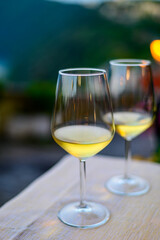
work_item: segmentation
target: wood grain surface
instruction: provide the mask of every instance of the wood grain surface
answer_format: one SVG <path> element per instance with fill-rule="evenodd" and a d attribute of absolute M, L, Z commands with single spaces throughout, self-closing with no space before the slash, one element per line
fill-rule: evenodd
<path fill-rule="evenodd" d="M 112 176 L 123 172 L 124 166 L 124 159 L 109 157 L 98 155 L 87 160 L 87 199 L 101 203 L 109 209 L 111 213 L 111 218 L 107 223 L 100 227 L 93 229 L 77 229 L 61 223 L 57 217 L 58 210 L 67 203 L 74 201 L 79 199 L 79 161 L 73 157 L 66 155 L 59 163 L 35 181 L 26 189 L 13 199 L 0 208 L 0 240 L 89 240 L 160 240 L 160 165 L 155 163 L 134 161 L 131 166 L 132 172 L 147 179 L 151 185 L 150 191 L 146 195 L 135 197 L 125 197 L 112 194 L 105 189 L 104 184 L 107 179 Z"/>

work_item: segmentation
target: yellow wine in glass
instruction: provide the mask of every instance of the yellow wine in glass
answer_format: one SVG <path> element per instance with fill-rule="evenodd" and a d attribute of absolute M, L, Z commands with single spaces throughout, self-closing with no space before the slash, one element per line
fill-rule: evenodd
<path fill-rule="evenodd" d="M 131 147 L 130 149 L 131 140 L 133 139 L 146 130 L 151 126 L 154 120 L 155 116 L 155 105 L 153 84 L 151 70 L 151 65 L 150 61 L 146 60 L 124 59 L 120 60 L 116 60 L 110 61 L 109 78 L 110 89 L 112 98 L 115 125 L 116 131 L 119 135 L 125 139 L 125 155 L 126 161 L 124 174 L 119 176 L 115 176 L 108 180 L 105 185 L 112 192 L 118 194 L 132 196 L 141 195 L 145 193 L 149 190 L 149 183 L 144 179 L 137 176 L 132 175 L 128 172 L 129 164 L 131 157 Z M 103 116 L 105 122 L 107 123 L 111 122 L 111 117 L 108 113 Z"/>
<path fill-rule="evenodd" d="M 75 125 L 71 125 L 73 126 L 68 126 L 56 129 L 54 133 L 53 137 L 56 142 L 65 150 L 72 155 L 78 158 L 87 158 L 92 156 L 96 154 L 107 146 L 111 141 L 113 137 L 113 133 L 109 130 L 105 128 L 95 126 Z"/>
<path fill-rule="evenodd" d="M 58 214 L 59 219 L 64 223 L 71 226 L 81 228 L 93 228 L 101 225 L 108 221 L 110 216 L 109 210 L 102 205 L 94 202 L 86 201 L 85 196 L 86 164 L 86 159 L 98 153 L 110 143 L 113 138 L 115 130 L 115 126 L 114 124 L 110 93 L 105 70 L 95 69 L 68 69 L 59 71 L 56 93 L 56 97 L 53 117 L 52 122 L 52 136 L 56 143 L 66 151 L 79 159 L 80 167 L 80 201 L 71 203 L 63 207 Z M 103 116 L 107 114 L 110 114 L 110 123 L 108 124 L 104 121 Z"/>
<path fill-rule="evenodd" d="M 126 139 L 131 140 L 143 132 L 151 126 L 154 120 L 150 114 L 145 113 L 131 112 L 127 112 L 124 111 L 120 112 L 115 112 L 114 115 L 115 124 L 116 128 L 116 132 L 122 137 Z"/>

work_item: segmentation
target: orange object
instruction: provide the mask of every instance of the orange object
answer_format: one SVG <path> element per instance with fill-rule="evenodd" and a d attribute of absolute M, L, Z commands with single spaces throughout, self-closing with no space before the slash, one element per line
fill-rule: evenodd
<path fill-rule="evenodd" d="M 156 40 L 152 41 L 150 45 L 150 49 L 152 56 L 156 61 L 160 62 L 160 40 Z"/>

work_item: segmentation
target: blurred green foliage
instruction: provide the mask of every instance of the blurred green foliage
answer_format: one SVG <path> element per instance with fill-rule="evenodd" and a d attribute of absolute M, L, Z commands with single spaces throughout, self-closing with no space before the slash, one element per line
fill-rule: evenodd
<path fill-rule="evenodd" d="M 34 82 L 31 82 L 28 87 L 26 87 L 24 94 L 25 94 L 27 98 L 29 98 L 32 102 L 30 108 L 31 111 L 51 113 L 51 111 L 53 108 L 55 97 L 56 81 L 52 82 L 48 81 L 38 81 Z"/>
<path fill-rule="evenodd" d="M 150 44 L 152 40 L 159 37 L 160 33 L 160 19 L 156 9 L 160 12 L 160 3 L 151 2 L 117 3 L 110 2 L 102 4 L 94 8 L 85 7 L 76 5 L 62 4 L 52 2 L 33 0 L 24 0 L 19 4 L 19 0 L 15 0 L 13 4 L 18 5 L 18 10 L 10 12 L 11 16 L 7 15 L 9 19 L 5 18 L 1 19 L 8 30 L 9 37 L 3 47 L 5 49 L 12 48 L 12 69 L 10 73 L 10 82 L 26 82 L 33 81 L 39 81 L 40 78 L 43 81 L 50 81 L 57 79 L 57 74 L 59 69 L 73 67 L 101 67 L 106 62 L 111 59 L 118 58 L 144 58 L 151 59 L 150 48 Z M 0 40 L 0 44 L 2 41 L 4 45 L 4 39 Z M 10 19 L 13 19 L 9 26 Z M 11 31 L 15 28 L 15 32 Z M 24 17 L 22 19 L 22 12 Z"/>
<path fill-rule="evenodd" d="M 56 81 L 59 69 L 74 67 L 105 67 L 106 63 L 111 59 L 118 58 L 142 58 L 151 59 L 150 48 L 150 44 L 152 40 L 160 36 L 160 3 L 150 2 L 130 2 L 118 3 L 110 2 L 101 4 L 94 8 L 82 6 L 35 0 L 24 0 L 20 2 L 17 0 L 7 5 L 7 1 L 0 4 L 1 9 L 5 9 L 0 17 L 1 26 L 0 30 L 1 34 L 0 43 L 0 58 L 3 54 L 8 60 L 8 76 L 6 88 L 0 85 L 0 92 L 7 91 L 10 96 L 23 95 L 23 102 L 28 101 L 24 106 L 23 111 L 27 110 L 26 105 L 30 105 L 31 111 L 44 111 L 49 112 L 53 104 Z"/>
<path fill-rule="evenodd" d="M 53 99 L 55 91 L 56 81 L 53 83 L 52 83 L 48 81 L 35 81 L 37 82 L 32 82 L 27 86 L 25 90 L 25 95 L 26 93 L 28 97 L 32 97 L 33 99 L 33 97 L 38 98 L 42 97 L 43 98 Z"/>

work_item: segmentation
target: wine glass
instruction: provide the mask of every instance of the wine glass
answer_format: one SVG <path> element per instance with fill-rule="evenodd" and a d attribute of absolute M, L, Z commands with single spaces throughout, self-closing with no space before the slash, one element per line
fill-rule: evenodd
<path fill-rule="evenodd" d="M 154 120 L 155 116 L 155 106 L 153 85 L 152 78 L 151 69 L 151 65 L 150 61 L 146 60 L 126 59 L 120 60 L 114 60 L 110 61 L 109 68 L 109 82 L 112 99 L 113 107 L 113 112 L 116 130 L 116 131 L 121 137 L 125 139 L 125 170 L 123 175 L 113 177 L 106 182 L 105 185 L 107 189 L 114 193 L 122 195 L 128 195 L 132 196 L 141 195 L 145 193 L 149 190 L 149 183 L 144 179 L 137 176 L 132 175 L 128 172 L 129 168 L 129 164 L 131 159 L 131 140 L 133 139 L 143 132 L 151 126 Z M 107 113 L 104 117 L 108 122 L 110 117 L 110 116 Z"/>
<path fill-rule="evenodd" d="M 99 226 L 105 223 L 109 219 L 110 215 L 109 210 L 99 203 L 91 202 L 85 200 L 86 165 L 86 159 L 96 154 L 108 145 L 111 141 L 114 135 L 115 130 L 110 94 L 105 70 L 95 69 L 80 68 L 78 69 L 70 69 L 60 70 L 58 76 L 56 92 L 56 97 L 54 111 L 52 122 L 52 135 L 55 141 L 66 151 L 79 159 L 80 167 L 80 201 L 71 203 L 63 207 L 58 214 L 59 219 L 65 224 L 79 228 L 91 228 Z M 104 122 L 103 117 L 107 113 L 111 115 L 111 123 L 108 124 Z"/>

